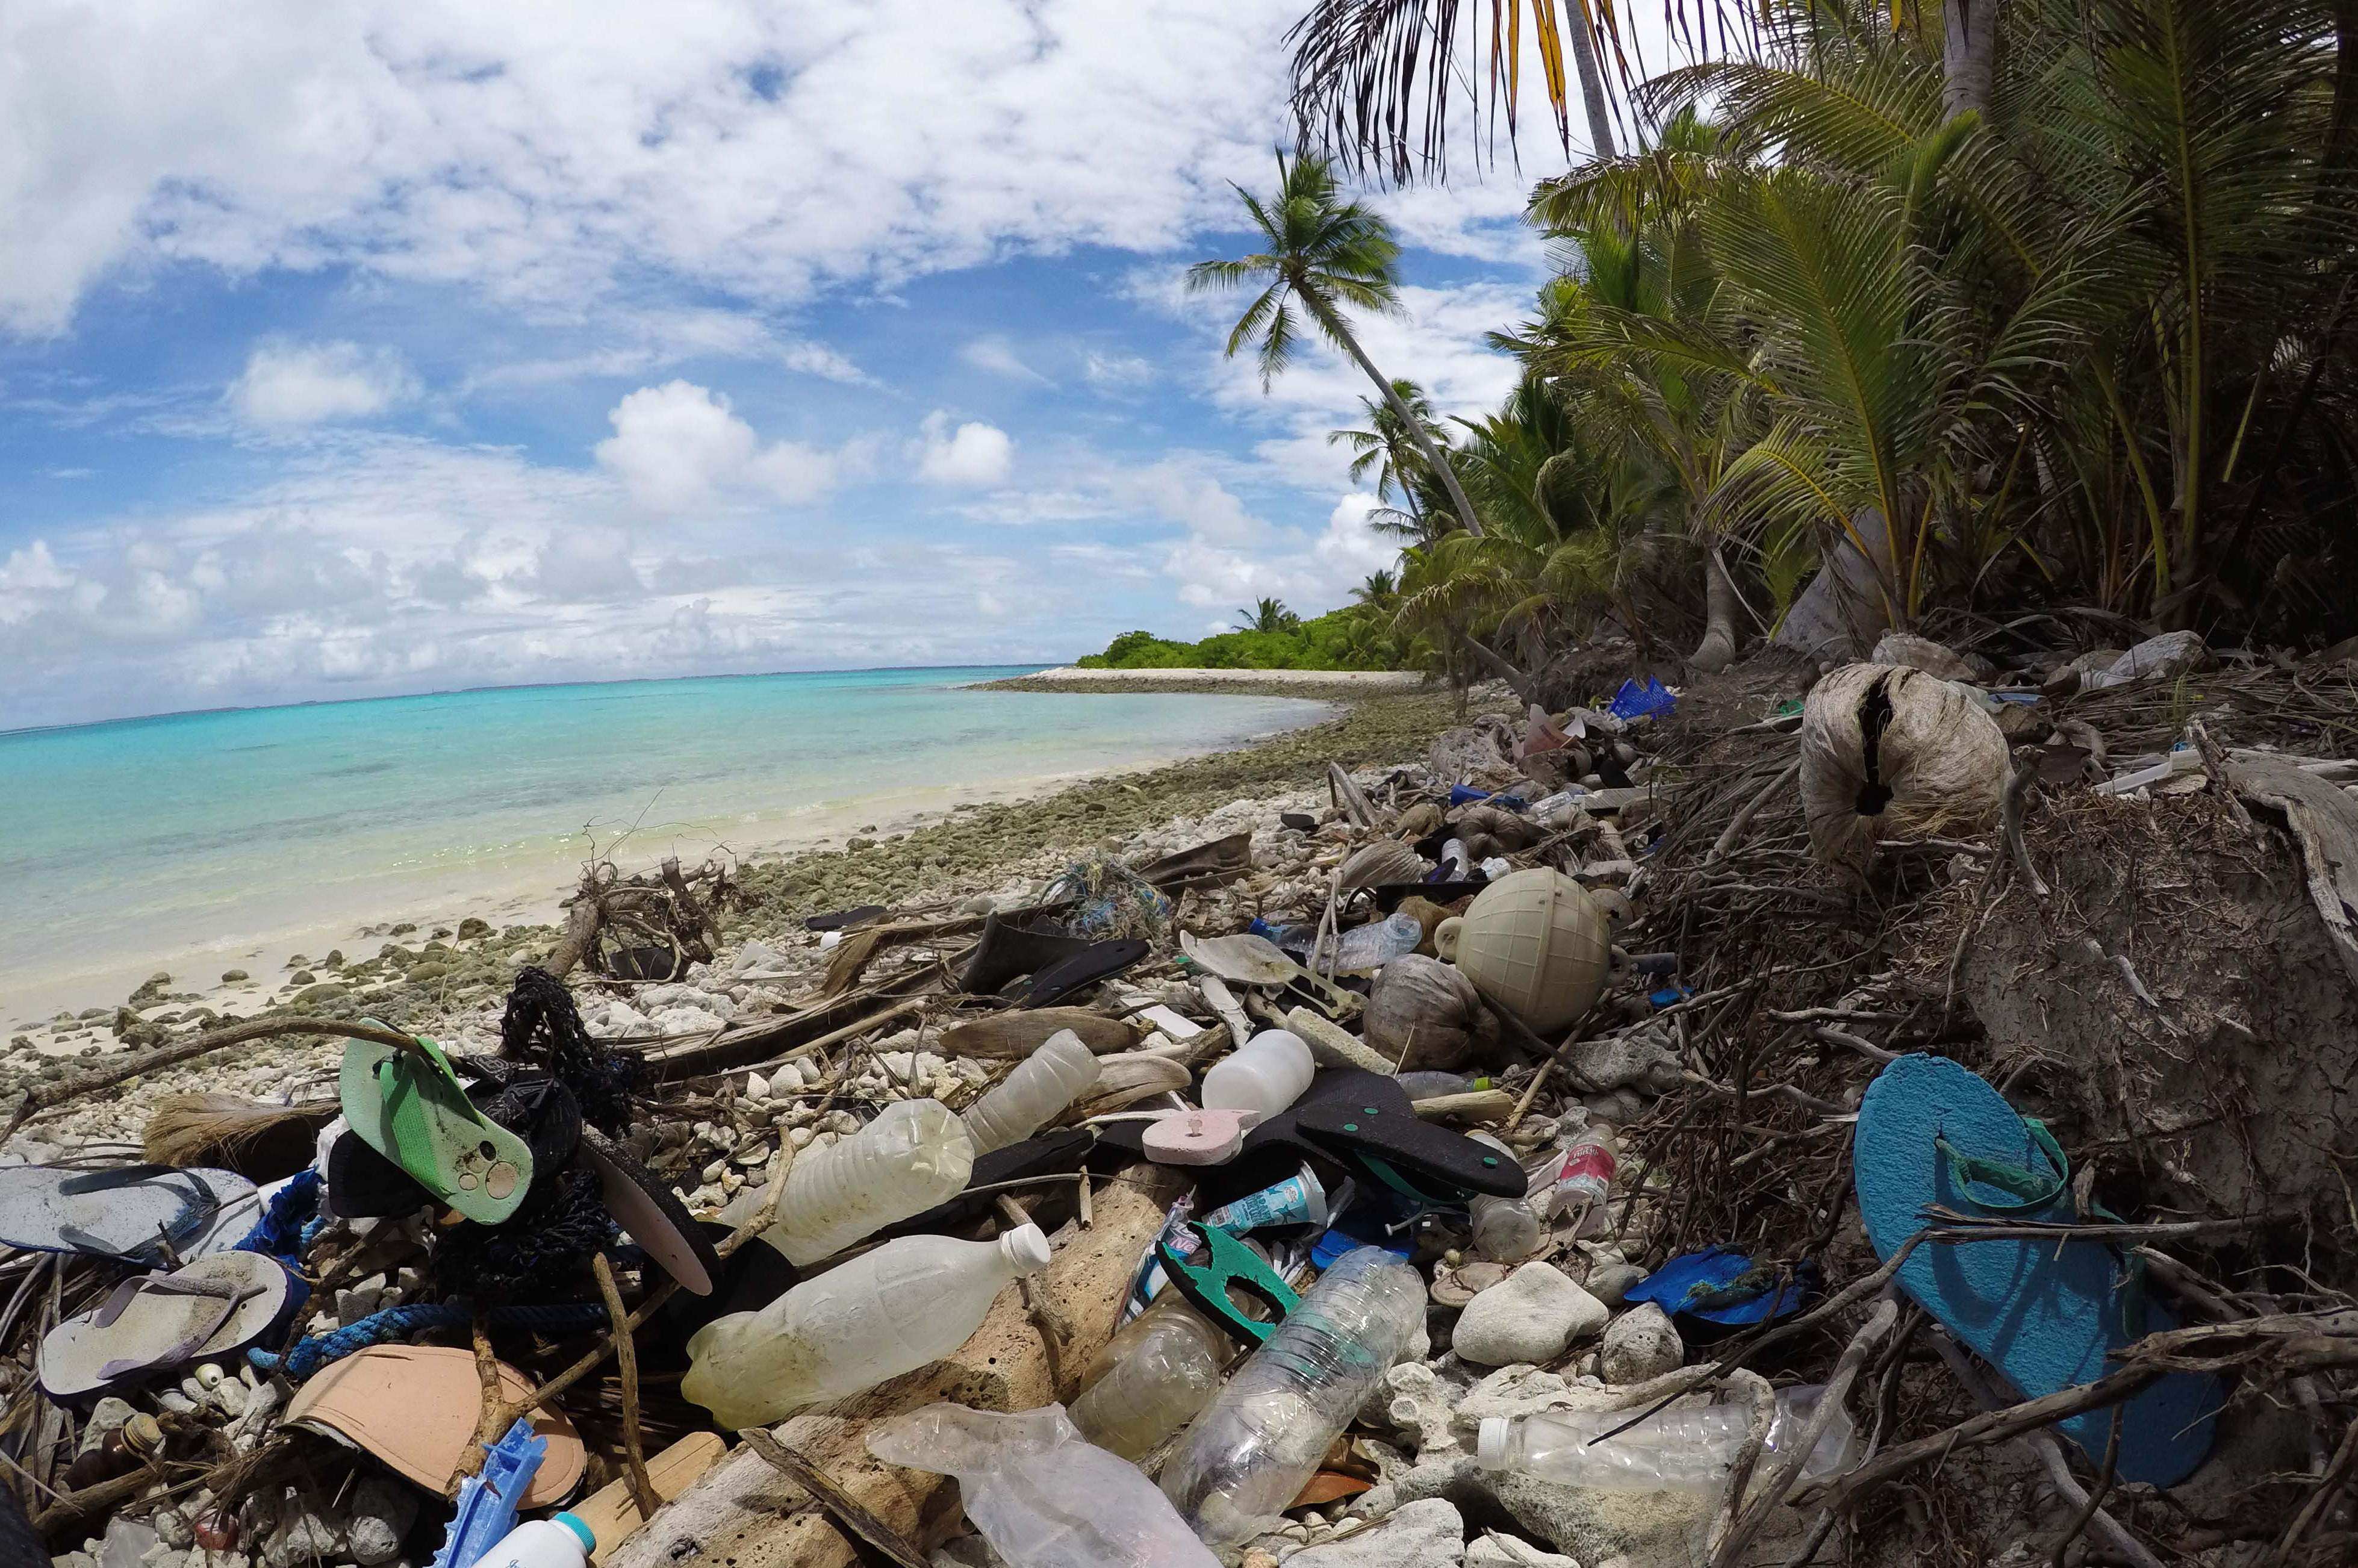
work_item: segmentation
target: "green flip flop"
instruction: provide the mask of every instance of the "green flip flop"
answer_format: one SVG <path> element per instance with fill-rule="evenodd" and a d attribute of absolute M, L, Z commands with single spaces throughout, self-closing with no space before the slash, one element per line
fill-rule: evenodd
<path fill-rule="evenodd" d="M 469 1220 L 495 1226 L 511 1217 L 521 1205 L 533 1178 L 533 1158 L 525 1140 L 487 1119 L 467 1097 L 445 1054 L 434 1042 L 419 1036 L 415 1053 L 372 1042 L 353 1040 L 345 1047 L 340 1076 L 341 1108 L 354 1134 Z"/>

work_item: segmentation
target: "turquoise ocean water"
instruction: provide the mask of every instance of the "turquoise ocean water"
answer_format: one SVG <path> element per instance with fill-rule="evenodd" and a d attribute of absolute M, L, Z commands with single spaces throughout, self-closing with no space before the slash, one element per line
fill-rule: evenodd
<path fill-rule="evenodd" d="M 1299 700 L 1242 697 L 1008 693 L 963 689 L 1016 669 L 925 669 L 803 674 L 517 688 L 176 716 L 0 735 L 0 1022 L 61 1006 L 111 1001 L 158 966 L 200 985 L 216 978 L 200 965 L 268 955 L 274 944 L 347 936 L 361 925 L 403 918 L 549 918 L 590 845 L 633 829 L 616 859 L 628 870 L 676 852 L 691 864 L 719 845 L 741 850 L 802 842 L 1076 773 L 1144 765 L 1309 721 L 1320 710 Z"/>

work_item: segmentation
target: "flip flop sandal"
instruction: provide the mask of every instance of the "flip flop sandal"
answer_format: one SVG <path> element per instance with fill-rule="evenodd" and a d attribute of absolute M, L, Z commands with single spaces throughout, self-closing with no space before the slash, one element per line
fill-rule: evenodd
<path fill-rule="evenodd" d="M 1817 1267 L 1807 1260 L 1790 1269 L 1755 1264 L 1752 1259 L 1734 1247 L 1720 1245 L 1672 1258 L 1625 1293 L 1630 1303 L 1652 1302 L 1671 1315 L 1688 1343 L 1708 1343 L 1729 1333 L 1797 1314 L 1818 1292 L 1819 1280 Z"/>
<path fill-rule="evenodd" d="M 259 1210 L 254 1184 L 233 1173 L 219 1170 L 135 1164 L 100 1168 L 27 1164 L 0 1169 L 0 1243 L 27 1250 L 104 1257 L 152 1266 L 227 1249 L 249 1229 Z"/>
<path fill-rule="evenodd" d="M 1093 945 L 1089 939 L 1069 934 L 1052 921 L 1031 924 L 995 912 L 986 914 L 983 930 L 958 983 L 961 992 L 979 997 L 997 996 L 1020 978 L 1035 973 L 1088 950 Z"/>
<path fill-rule="evenodd" d="M 1024 1010 L 1053 1006 L 1079 992 L 1125 971 L 1149 955 L 1151 945 L 1141 939 L 1103 940 L 1035 972 L 1027 982 L 1009 989 L 1014 1007 Z"/>
<path fill-rule="evenodd" d="M 40 1341 L 36 1371 L 44 1392 L 65 1401 L 126 1388 L 198 1360 L 231 1356 L 269 1334 L 287 1314 L 294 1288 L 291 1275 L 273 1259 L 254 1252 L 228 1252 L 199 1260 L 169 1274 L 150 1274 L 124 1281 L 98 1309 L 59 1324 Z"/>
<path fill-rule="evenodd" d="M 323 1207 L 333 1217 L 348 1219 L 402 1217 L 434 1205 L 436 1198 L 398 1165 L 384 1157 L 348 1128 L 330 1144 L 324 1168 L 326 1191 Z"/>
<path fill-rule="evenodd" d="M 497 1225 L 513 1217 L 525 1198 L 534 1173 L 532 1152 L 524 1140 L 489 1119 L 468 1098 L 446 1056 L 433 1042 L 419 1036 L 415 1053 L 368 1041 L 349 1041 L 342 1060 L 339 1088 L 343 1110 L 353 1133 L 418 1182 L 433 1196 L 478 1224 Z"/>
<path fill-rule="evenodd" d="M 2070 1162 L 2043 1123 L 2021 1115 L 1987 1082 L 1955 1062 L 1920 1054 L 1903 1055 L 1884 1068 L 1865 1093 L 1855 1134 L 1855 1182 L 1862 1219 L 1877 1258 L 1887 1260 L 1920 1230 L 1942 1225 L 1930 1207 L 2015 1221 L 2064 1224 L 2082 1222 L 2071 1195 Z M 2104 1377 L 2114 1353 L 2148 1333 L 2177 1327 L 2175 1315 L 2147 1297 L 2135 1257 L 2104 1241 L 2037 1238 L 1921 1243 L 1897 1272 L 1899 1286 L 2029 1400 Z M 2125 1401 L 2116 1470 L 2122 1479 L 2166 1487 L 2184 1478 L 2207 1457 L 2226 1390 L 2220 1378 L 2174 1373 Z M 2093 1460 L 2105 1450 L 2114 1412 L 2098 1409 L 2058 1423 Z"/>
<path fill-rule="evenodd" d="M 371 1454 L 406 1478 L 438 1497 L 445 1494 L 462 1458 L 475 1444 L 483 1390 L 471 1350 L 460 1347 L 384 1345 L 366 1347 L 322 1368 L 297 1388 L 282 1419 Z M 528 1417 L 533 1432 L 549 1441 L 542 1463 L 517 1506 L 525 1512 L 552 1507 L 574 1492 L 586 1470 L 587 1450 L 568 1418 L 547 1405 Z M 496 1370 L 503 1398 L 512 1401 L 525 1398 L 534 1387 L 520 1372 L 502 1363 Z"/>
<path fill-rule="evenodd" d="M 871 923 L 886 915 L 888 912 L 884 905 L 868 904 L 806 917 L 803 924 L 806 930 L 814 933 L 842 930 Z"/>
<path fill-rule="evenodd" d="M 1086 1169 L 1098 1175 L 1116 1174 L 1141 1158 L 1134 1141 L 1127 1147 L 1100 1135 L 1121 1123 L 1103 1127 L 1056 1129 L 976 1157 L 966 1190 L 928 1210 L 880 1229 L 875 1238 L 881 1240 L 908 1235 L 946 1233 L 990 1213 L 998 1194 L 988 1189 L 1003 1183 L 1077 1173 Z"/>
<path fill-rule="evenodd" d="M 580 1150 L 599 1176 L 607 1210 L 641 1249 L 685 1289 L 698 1296 L 711 1295 L 723 1273 L 723 1263 L 710 1241 L 665 1182 L 637 1163 L 593 1127 L 579 1127 Z"/>

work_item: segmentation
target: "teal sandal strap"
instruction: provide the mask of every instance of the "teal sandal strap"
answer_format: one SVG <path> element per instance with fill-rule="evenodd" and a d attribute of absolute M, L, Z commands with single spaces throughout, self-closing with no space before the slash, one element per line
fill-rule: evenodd
<path fill-rule="evenodd" d="M 2026 1215 L 2046 1207 L 2070 1192 L 2071 1168 L 2068 1157 L 2041 1119 L 2025 1116 L 2022 1119 L 2035 1147 L 2050 1167 L 2045 1174 L 2012 1162 L 1963 1153 L 1939 1133 L 1933 1138 L 1936 1151 L 1963 1188 L 1977 1184 L 2014 1194 L 2014 1202 L 1990 1202 L 1967 1190 L 1962 1195 L 1976 1207 L 1993 1215 Z M 2143 1337 L 2146 1331 L 2146 1267 L 2132 1247 L 2105 1242 L 2119 1265 L 2121 1279 L 2115 1292 L 2124 1335 L 2130 1342 Z M 2078 1217 L 2110 1224 L 2126 1223 L 2099 1205 L 2093 1205 L 2090 1213 Z"/>

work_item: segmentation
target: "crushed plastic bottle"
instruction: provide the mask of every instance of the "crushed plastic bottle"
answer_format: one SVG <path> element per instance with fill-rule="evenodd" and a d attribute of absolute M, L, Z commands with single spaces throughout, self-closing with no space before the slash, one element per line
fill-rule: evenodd
<path fill-rule="evenodd" d="M 1003 1286 L 1046 1266 L 1051 1253 L 1038 1227 L 1025 1224 L 990 1242 L 931 1236 L 904 1236 L 795 1287 L 765 1308 L 722 1316 L 696 1333 L 687 1346 L 692 1365 L 680 1388 L 684 1396 L 708 1408 L 724 1429 L 766 1424 L 807 1406 L 847 1397 L 948 1355 L 971 1336 Z"/>
<path fill-rule="evenodd" d="M 1467 1207 L 1476 1250 L 1487 1260 L 1508 1263 L 1520 1262 L 1538 1251 L 1546 1229 L 1538 1213 L 1523 1199 L 1481 1195 L 1471 1199 Z M 1488 1132 L 1476 1131 L 1469 1138 L 1495 1148 L 1509 1159 L 1517 1158 L 1510 1148 Z"/>
<path fill-rule="evenodd" d="M 1097 1058 L 1075 1033 L 1065 1030 L 1054 1033 L 998 1086 L 968 1108 L 965 1119 L 977 1156 L 1023 1141 L 1096 1085 L 1100 1070 Z"/>
<path fill-rule="evenodd" d="M 1087 1441 L 1127 1459 L 1139 1461 L 1195 1417 L 1217 1391 L 1234 1348 L 1228 1336 L 1172 1291 L 1114 1335 L 1088 1368 L 1083 1390 L 1069 1410 L 1073 1422 Z"/>
<path fill-rule="evenodd" d="M 1361 973 L 1377 969 L 1395 959 L 1415 951 L 1424 939 L 1423 928 L 1412 914 L 1396 913 L 1384 920 L 1355 927 L 1342 934 L 1336 946 L 1335 970 L 1338 973 Z"/>
<path fill-rule="evenodd" d="M 1000 1560 L 1011 1568 L 1216 1568 L 1217 1560 L 1188 1530 L 1170 1503 L 1132 1464 L 1086 1441 L 1059 1403 L 1011 1414 L 981 1411 L 938 1403 L 878 1424 L 867 1436 L 869 1451 L 885 1463 L 957 1477 L 964 1512 Z"/>
<path fill-rule="evenodd" d="M 1288 1506 L 1423 1319 L 1424 1281 L 1416 1270 L 1393 1254 L 1364 1246 L 1340 1257 L 1188 1429 L 1162 1472 L 1162 1487 L 1199 1537 L 1216 1549 L 1234 1547 L 1264 1530 Z"/>
<path fill-rule="evenodd" d="M 1748 1405 L 1682 1402 L 1671 1405 L 1606 1441 L 1596 1440 L 1630 1420 L 1632 1411 L 1546 1411 L 1520 1419 L 1487 1418 L 1480 1425 L 1477 1442 L 1478 1463 L 1492 1470 L 1510 1469 L 1547 1482 L 1612 1490 L 1716 1492 L 1725 1489 L 1749 1429 Z M 1779 1390 L 1760 1473 L 1771 1463 L 1768 1456 L 1789 1450 L 1811 1421 L 1824 1389 L 1812 1385 Z M 1847 1467 L 1856 1434 L 1847 1411 L 1837 1411 L 1803 1466 L 1803 1477 L 1816 1480 Z"/>
<path fill-rule="evenodd" d="M 918 1215 L 965 1190 L 977 1152 L 960 1117 L 936 1100 L 895 1101 L 862 1130 L 825 1149 L 806 1152 L 789 1171 L 774 1222 L 762 1236 L 797 1267 L 819 1261 L 891 1224 Z"/>
<path fill-rule="evenodd" d="M 1618 1149 L 1612 1127 L 1601 1121 L 1588 1124 L 1571 1139 L 1552 1185 L 1552 1217 L 1575 1215 L 1574 1236 L 1589 1232 L 1594 1222 L 1601 1221 L 1618 1163 Z"/>

